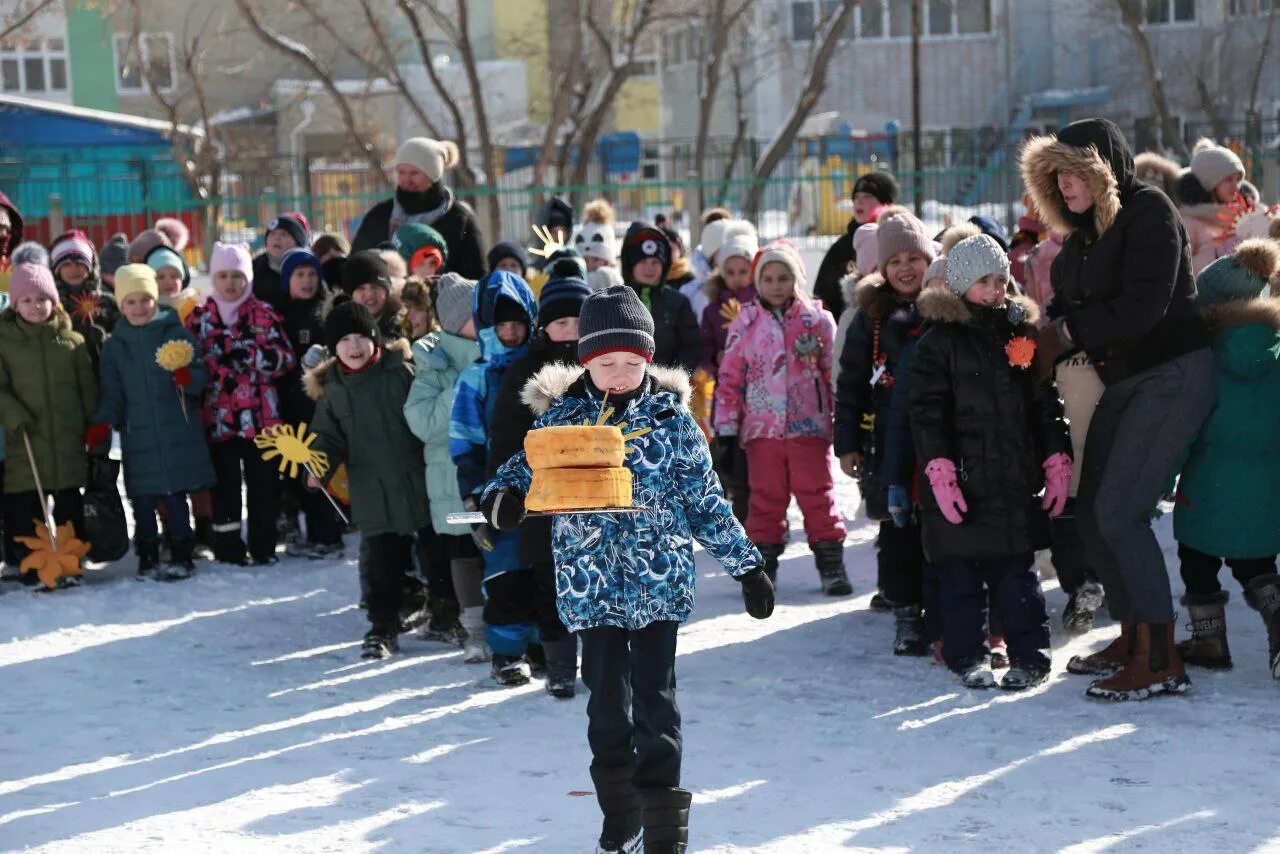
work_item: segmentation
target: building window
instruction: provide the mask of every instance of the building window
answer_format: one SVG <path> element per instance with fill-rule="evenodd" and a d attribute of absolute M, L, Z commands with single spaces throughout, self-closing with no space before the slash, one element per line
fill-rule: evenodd
<path fill-rule="evenodd" d="M 800 42 L 811 41 L 814 35 L 815 21 L 815 8 L 812 0 L 799 0 L 791 3 L 792 40 Z"/>
<path fill-rule="evenodd" d="M 1280 2 L 1280 0 L 1229 0 L 1228 13 L 1229 17 L 1239 17 L 1270 14 L 1274 2 Z"/>
<path fill-rule="evenodd" d="M 152 83 L 161 91 L 172 90 L 175 81 L 174 48 L 173 35 L 166 33 L 142 33 L 139 37 L 136 50 L 131 50 L 130 37 L 120 33 L 113 37 L 115 59 L 117 91 L 123 93 L 148 91 Z"/>
<path fill-rule="evenodd" d="M 5 92 L 35 94 L 43 94 L 53 92 L 66 92 L 68 88 L 67 61 L 65 41 L 60 38 L 30 40 L 20 44 L 10 44 L 0 47 L 0 88 Z"/>
<path fill-rule="evenodd" d="M 992 30 L 991 0 L 924 0 L 922 10 L 922 36 L 926 38 L 943 38 L 989 34 Z M 867 39 L 903 39 L 911 37 L 912 0 L 862 0 L 855 7 L 846 36 Z M 797 0 L 791 3 L 792 35 L 794 41 L 809 41 L 815 36 L 820 21 L 838 9 L 840 3 L 829 0 Z M 1193 0 L 1168 0 L 1172 3 L 1189 3 Z"/>
<path fill-rule="evenodd" d="M 1146 0 L 1146 24 L 1151 25 L 1176 23 L 1195 22 L 1195 0 Z"/>

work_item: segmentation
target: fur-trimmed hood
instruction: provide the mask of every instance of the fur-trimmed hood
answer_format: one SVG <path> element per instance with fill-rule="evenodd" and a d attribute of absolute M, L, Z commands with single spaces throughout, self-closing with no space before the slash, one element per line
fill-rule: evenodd
<path fill-rule="evenodd" d="M 880 320 L 888 316 L 903 302 L 886 279 L 880 273 L 871 273 L 856 281 L 852 295 L 846 290 L 846 303 L 854 306 L 872 320 Z"/>
<path fill-rule="evenodd" d="M 521 393 L 521 401 L 538 416 L 550 411 L 556 399 L 565 396 L 576 382 L 586 374 L 585 367 L 554 363 L 543 368 L 526 383 Z M 688 374 L 680 368 L 670 368 L 651 365 L 647 368 L 646 377 L 652 384 L 651 391 L 667 391 L 676 395 L 683 407 L 688 408 L 692 395 L 692 387 Z"/>
<path fill-rule="evenodd" d="M 968 306 L 963 299 L 947 289 L 932 289 L 921 294 L 917 301 L 917 308 L 922 318 L 929 322 L 964 325 L 971 324 L 973 316 Z M 1035 326 L 1039 321 L 1041 312 L 1035 301 L 1023 296 L 1015 296 L 1008 299 L 1006 305 L 1012 310 L 1019 306 L 1025 316 L 1015 322 L 1015 326 Z"/>
<path fill-rule="evenodd" d="M 1175 197 L 1177 184 L 1184 171 L 1177 163 L 1156 152 L 1147 151 L 1137 154 L 1134 159 L 1135 176 L 1138 181 L 1161 190 L 1171 197 Z"/>
<path fill-rule="evenodd" d="M 1060 134 L 1035 137 L 1026 142 L 1020 158 L 1020 170 L 1024 185 L 1040 218 L 1051 228 L 1064 234 L 1070 234 L 1079 227 L 1080 219 L 1069 211 L 1057 186 L 1057 175 L 1061 172 L 1077 175 L 1085 180 L 1094 198 L 1092 221 L 1095 238 L 1101 236 L 1115 221 L 1120 211 L 1123 199 L 1136 185 L 1134 161 L 1128 145 L 1118 127 L 1106 119 L 1089 119 L 1068 125 Z"/>
<path fill-rule="evenodd" d="M 709 274 L 701 283 L 701 290 L 703 294 L 709 301 L 713 302 L 717 301 L 723 291 L 727 289 L 727 285 L 721 273 L 717 270 Z"/>
<path fill-rule="evenodd" d="M 302 380 L 304 391 L 313 400 L 318 401 L 326 395 L 326 382 L 338 360 L 336 356 L 332 356 L 304 374 Z M 412 365 L 413 357 L 411 345 L 406 339 L 401 338 L 383 344 L 381 360 L 390 360 Z"/>
<path fill-rule="evenodd" d="M 1221 303 L 1203 308 L 1202 313 L 1211 330 L 1216 333 L 1231 328 L 1255 324 L 1264 324 L 1280 333 L 1280 298 L 1270 297 L 1262 297 L 1256 299 Z"/>

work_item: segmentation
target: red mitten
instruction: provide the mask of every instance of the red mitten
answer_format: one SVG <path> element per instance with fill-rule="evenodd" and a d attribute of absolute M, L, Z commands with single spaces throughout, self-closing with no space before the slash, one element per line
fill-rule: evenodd
<path fill-rule="evenodd" d="M 173 381 L 175 385 L 181 388 L 187 388 L 191 383 L 191 373 L 189 367 L 184 366 L 173 371 Z"/>
<path fill-rule="evenodd" d="M 85 432 L 84 437 L 85 444 L 91 448 L 104 444 L 110 440 L 112 430 L 110 424 L 100 423 L 96 423 L 88 427 Z"/>

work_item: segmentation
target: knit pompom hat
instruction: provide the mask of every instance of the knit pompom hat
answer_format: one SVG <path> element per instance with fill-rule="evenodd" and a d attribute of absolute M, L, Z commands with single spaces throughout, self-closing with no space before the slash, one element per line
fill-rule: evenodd
<path fill-rule="evenodd" d="M 435 314 L 443 330 L 456 336 L 472 317 L 472 304 L 477 282 L 463 277 L 455 273 L 445 273 L 437 282 L 435 292 Z"/>
<path fill-rule="evenodd" d="M 731 233 L 720 248 L 717 259 L 718 265 L 721 269 L 730 258 L 736 257 L 745 259 L 748 263 L 752 262 L 759 251 L 758 239 L 755 230 L 753 229 Z"/>
<path fill-rule="evenodd" d="M 405 223 L 398 228 L 392 238 L 392 243 L 407 265 L 410 273 L 428 257 L 433 256 L 437 259 L 437 272 L 442 271 L 448 259 L 448 246 L 443 236 L 434 228 L 423 223 Z"/>
<path fill-rule="evenodd" d="M 877 271 L 879 264 L 879 251 L 878 240 L 879 224 L 874 222 L 864 224 L 857 228 L 853 235 L 852 242 L 854 250 L 854 260 L 859 272 L 865 275 Z"/>
<path fill-rule="evenodd" d="M 931 263 L 936 255 L 936 250 L 923 222 L 909 213 L 902 212 L 886 217 L 881 217 L 878 222 L 877 239 L 878 266 L 886 265 L 896 254 L 908 251 L 914 251 L 924 255 Z"/>
<path fill-rule="evenodd" d="M 784 264 L 791 272 L 795 280 L 795 290 L 797 295 L 807 295 L 809 291 L 806 272 L 803 260 L 796 248 L 788 241 L 778 240 L 764 247 L 755 257 L 752 273 L 753 284 L 759 292 L 764 269 L 767 264 L 775 262 Z"/>
<path fill-rule="evenodd" d="M 51 265 L 55 275 L 59 267 L 64 263 L 75 261 L 81 263 L 92 272 L 97 268 L 97 255 L 96 250 L 92 242 L 84 232 L 79 230 L 73 230 L 62 233 L 51 245 L 50 254 Z"/>
<path fill-rule="evenodd" d="M 168 247 L 161 246 L 152 250 L 148 255 L 145 264 L 157 273 L 165 267 L 171 267 L 179 271 L 183 287 L 190 285 L 190 271 L 185 261 L 179 253 Z"/>
<path fill-rule="evenodd" d="M 939 256 L 929 265 L 922 281 L 926 284 L 932 280 L 937 279 L 942 279 L 945 283 L 948 265 L 946 256 Z"/>
<path fill-rule="evenodd" d="M 125 234 L 116 234 L 110 240 L 99 252 L 99 262 L 100 272 L 104 275 L 114 275 L 117 269 L 128 262 L 128 240 Z"/>
<path fill-rule="evenodd" d="M 1196 280 L 1197 292 L 1197 302 L 1205 306 L 1215 305 L 1231 301 L 1255 299 L 1268 288 L 1270 281 L 1280 269 L 1280 247 L 1273 241 L 1263 238 L 1245 240 L 1239 245 L 1234 254 L 1218 258 L 1201 271 Z"/>
<path fill-rule="evenodd" d="M 14 266 L 26 263 L 32 263 L 51 268 L 49 253 L 43 245 L 36 241 L 24 241 L 13 250 L 10 256 L 10 263 Z"/>
<path fill-rule="evenodd" d="M 381 346 L 382 338 L 376 321 L 366 307 L 352 300 L 344 300 L 335 304 L 326 317 L 324 323 L 325 343 L 330 353 L 336 356 L 338 343 L 347 335 L 354 334 L 369 338 L 377 346 Z"/>
<path fill-rule="evenodd" d="M 215 242 L 210 258 L 209 267 L 211 278 L 221 271 L 237 271 L 243 274 L 247 281 L 253 283 L 252 259 L 249 245 L 242 243 L 234 244 Z"/>
<path fill-rule="evenodd" d="M 538 302 L 538 326 L 544 327 L 557 320 L 568 317 L 579 317 L 582 303 L 593 293 L 584 278 L 576 276 L 550 278 L 543 286 L 540 292 Z"/>
<path fill-rule="evenodd" d="M 632 288 L 625 285 L 615 285 L 593 293 L 583 302 L 579 316 L 578 359 L 584 364 L 594 358 L 612 352 L 636 353 L 651 362 L 655 354 L 654 323 L 651 315 Z"/>
<path fill-rule="evenodd" d="M 30 263 L 23 263 L 15 266 L 12 270 L 9 282 L 9 294 L 11 303 L 16 304 L 23 296 L 34 295 L 44 296 L 56 304 L 60 301 L 52 272 L 47 266 Z"/>
<path fill-rule="evenodd" d="M 998 242 L 989 235 L 981 234 L 963 240 L 956 244 L 946 258 L 946 279 L 948 288 L 957 296 L 962 297 L 974 283 L 992 274 L 1003 275 L 1007 281 L 1010 276 L 1010 264 L 1008 256 L 1000 247 Z"/>
<path fill-rule="evenodd" d="M 454 167 L 459 161 L 459 151 L 455 142 L 435 140 L 425 137 L 413 137 L 402 143 L 395 156 L 395 165 L 405 164 L 416 167 L 423 172 L 434 182 L 439 182 L 445 171 Z"/>
<path fill-rule="evenodd" d="M 266 225 L 265 233 L 270 234 L 273 230 L 281 229 L 289 233 L 296 244 L 296 248 L 307 248 L 310 242 L 310 230 L 308 221 L 301 212 L 284 212 L 269 220 Z"/>
<path fill-rule="evenodd" d="M 122 303 L 129 295 L 137 293 L 148 294 L 154 301 L 159 299 L 158 286 L 154 268 L 148 264 L 126 264 L 117 269 L 114 292 L 117 302 Z"/>
<path fill-rule="evenodd" d="M 1234 174 L 1245 175 L 1245 168 L 1239 157 L 1232 150 L 1217 145 L 1206 139 L 1202 139 L 1196 144 L 1190 164 L 1190 171 L 1205 191 L 1211 193 L 1222 180 Z"/>

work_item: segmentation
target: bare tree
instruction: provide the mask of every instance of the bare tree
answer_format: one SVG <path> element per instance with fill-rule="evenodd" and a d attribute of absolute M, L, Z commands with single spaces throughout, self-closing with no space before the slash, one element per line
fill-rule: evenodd
<path fill-rule="evenodd" d="M 41 13 L 53 6 L 56 0 L 17 0 L 16 7 L 0 14 L 0 43 L 12 36 L 19 33 Z"/>
<path fill-rule="evenodd" d="M 1248 110 L 1249 114 L 1256 115 L 1259 91 L 1265 64 L 1272 55 L 1273 45 L 1277 15 L 1280 5 L 1276 0 L 1271 0 L 1266 27 L 1261 41 L 1256 50 L 1256 59 L 1250 83 Z"/>
<path fill-rule="evenodd" d="M 753 213 L 758 211 L 766 181 L 793 144 L 800 128 L 825 90 L 829 64 L 858 0 L 839 0 L 838 4 L 824 17 L 814 41 L 815 47 L 808 61 L 800 93 L 784 121 L 758 158 L 754 169 L 753 182 L 747 197 L 746 210 Z"/>
<path fill-rule="evenodd" d="M 1164 145 L 1174 148 L 1181 157 L 1187 157 L 1189 152 L 1170 110 L 1160 71 L 1157 67 L 1153 51 L 1143 28 L 1145 20 L 1145 3 L 1141 0 L 1115 0 L 1143 68 L 1152 102 L 1160 121 Z"/>
<path fill-rule="evenodd" d="M 730 183 L 744 150 L 750 123 L 750 115 L 747 104 L 748 86 L 744 80 L 744 71 L 741 56 L 730 60 L 730 75 L 732 86 L 735 121 L 735 129 L 728 156 L 723 169 L 720 186 L 715 198 L 718 203 L 728 195 Z"/>
<path fill-rule="evenodd" d="M 566 122 L 584 105 L 586 90 L 582 83 L 586 73 L 583 51 L 584 36 L 581 21 L 583 0 L 568 0 L 564 20 L 573 22 L 572 26 L 566 27 L 570 41 L 564 46 L 551 46 L 551 55 L 563 57 L 559 62 L 553 62 L 548 121 L 545 127 L 538 157 L 534 164 L 532 183 L 536 189 L 545 186 L 548 168 L 556 158 Z"/>
<path fill-rule="evenodd" d="M 754 0 L 713 0 L 704 7 L 700 22 L 700 73 L 698 97 L 699 107 L 697 132 L 694 155 L 694 166 L 699 176 L 704 174 L 707 149 L 716 101 L 722 79 L 726 56 L 729 51 L 732 38 L 739 24 L 751 9 Z M 700 181 L 698 187 L 698 206 L 700 210 L 707 208 L 706 182 Z"/>

